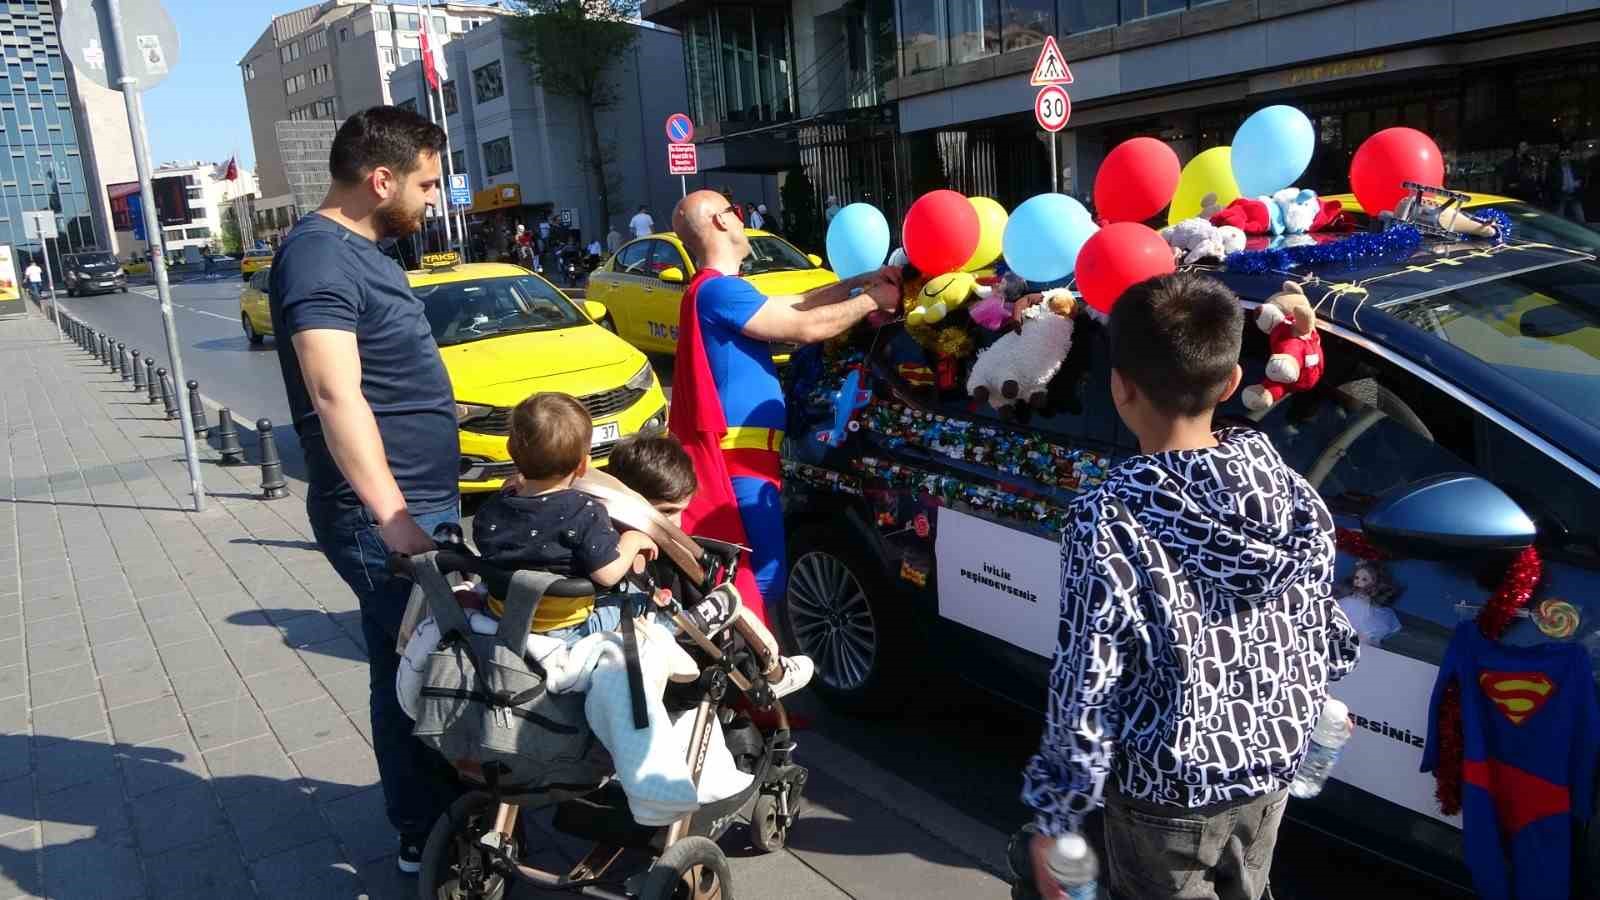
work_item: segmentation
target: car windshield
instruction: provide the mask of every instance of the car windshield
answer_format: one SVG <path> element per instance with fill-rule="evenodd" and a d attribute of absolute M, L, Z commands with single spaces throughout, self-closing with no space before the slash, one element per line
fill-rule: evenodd
<path fill-rule="evenodd" d="M 117 261 L 111 253 L 82 253 L 72 257 L 73 265 L 85 268 L 93 268 L 115 266 Z"/>
<path fill-rule="evenodd" d="M 543 280 L 532 276 L 513 276 L 460 281 L 415 287 L 412 292 L 425 303 L 425 313 L 437 344 L 445 346 L 511 333 L 552 330 L 579 325 L 586 321 L 560 292 Z"/>
<path fill-rule="evenodd" d="M 1386 311 L 1451 343 L 1590 424 L 1600 426 L 1600 264 L 1586 258 L 1469 283 L 1449 290 L 1385 305 Z"/>
<path fill-rule="evenodd" d="M 791 245 L 779 238 L 767 236 L 752 236 L 750 240 L 750 254 L 741 265 L 740 274 L 747 276 L 781 271 L 804 270 L 815 268 L 810 260 Z"/>

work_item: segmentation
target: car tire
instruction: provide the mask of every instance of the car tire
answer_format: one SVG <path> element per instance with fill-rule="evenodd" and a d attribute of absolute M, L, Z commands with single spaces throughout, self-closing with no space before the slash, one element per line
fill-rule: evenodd
<path fill-rule="evenodd" d="M 244 333 L 250 345 L 261 345 L 264 341 L 264 336 L 255 330 L 252 322 L 247 314 L 241 314 L 241 321 Z"/>
<path fill-rule="evenodd" d="M 773 607 L 770 617 L 787 652 L 810 655 L 817 668 L 811 685 L 830 706 L 852 715 L 890 711 L 905 700 L 914 662 L 915 630 L 894 624 L 905 616 L 895 614 L 897 592 L 884 576 L 882 563 L 835 524 L 812 523 L 799 528 L 788 541 L 789 567 L 786 592 Z"/>
<path fill-rule="evenodd" d="M 126 285 L 120 287 L 119 291 L 124 294 L 128 293 L 129 289 Z"/>

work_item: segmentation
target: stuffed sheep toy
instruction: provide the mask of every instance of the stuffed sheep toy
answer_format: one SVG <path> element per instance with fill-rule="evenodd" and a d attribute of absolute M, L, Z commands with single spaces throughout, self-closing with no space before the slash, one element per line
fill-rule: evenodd
<path fill-rule="evenodd" d="M 1223 260 L 1230 253 L 1245 250 L 1246 236 L 1240 228 L 1229 225 L 1215 226 L 1204 216 L 1197 216 L 1179 222 L 1161 230 L 1161 235 L 1174 250 L 1174 254 L 1179 264 L 1192 264 L 1207 259 Z"/>
<path fill-rule="evenodd" d="M 967 382 L 968 393 L 980 403 L 987 403 L 997 410 L 1005 409 L 1018 402 L 1025 402 L 1038 408 L 1044 404 L 1049 384 L 1059 370 L 1071 348 L 1076 302 L 1068 289 L 1053 289 L 1043 293 L 1041 302 L 1023 312 L 1020 329 L 1002 336 L 976 357 Z"/>

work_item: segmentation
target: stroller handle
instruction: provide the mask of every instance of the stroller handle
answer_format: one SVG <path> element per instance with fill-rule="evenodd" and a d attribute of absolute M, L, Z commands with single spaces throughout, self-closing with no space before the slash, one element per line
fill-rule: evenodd
<path fill-rule="evenodd" d="M 456 572 L 467 575 L 482 575 L 482 564 L 480 559 L 468 552 L 442 548 L 437 551 L 436 560 L 441 574 Z M 415 581 L 415 566 L 410 556 L 396 552 L 388 555 L 386 566 L 390 574 Z"/>

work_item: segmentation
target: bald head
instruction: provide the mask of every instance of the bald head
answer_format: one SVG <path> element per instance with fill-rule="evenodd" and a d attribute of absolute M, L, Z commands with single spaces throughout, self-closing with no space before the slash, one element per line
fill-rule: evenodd
<path fill-rule="evenodd" d="M 730 204 L 725 195 L 713 190 L 699 190 L 684 197 L 674 208 L 672 223 L 676 234 L 700 265 L 720 268 L 730 264 L 736 266 L 748 252 L 748 242 L 744 235 L 743 224 L 736 213 L 729 212 Z"/>

